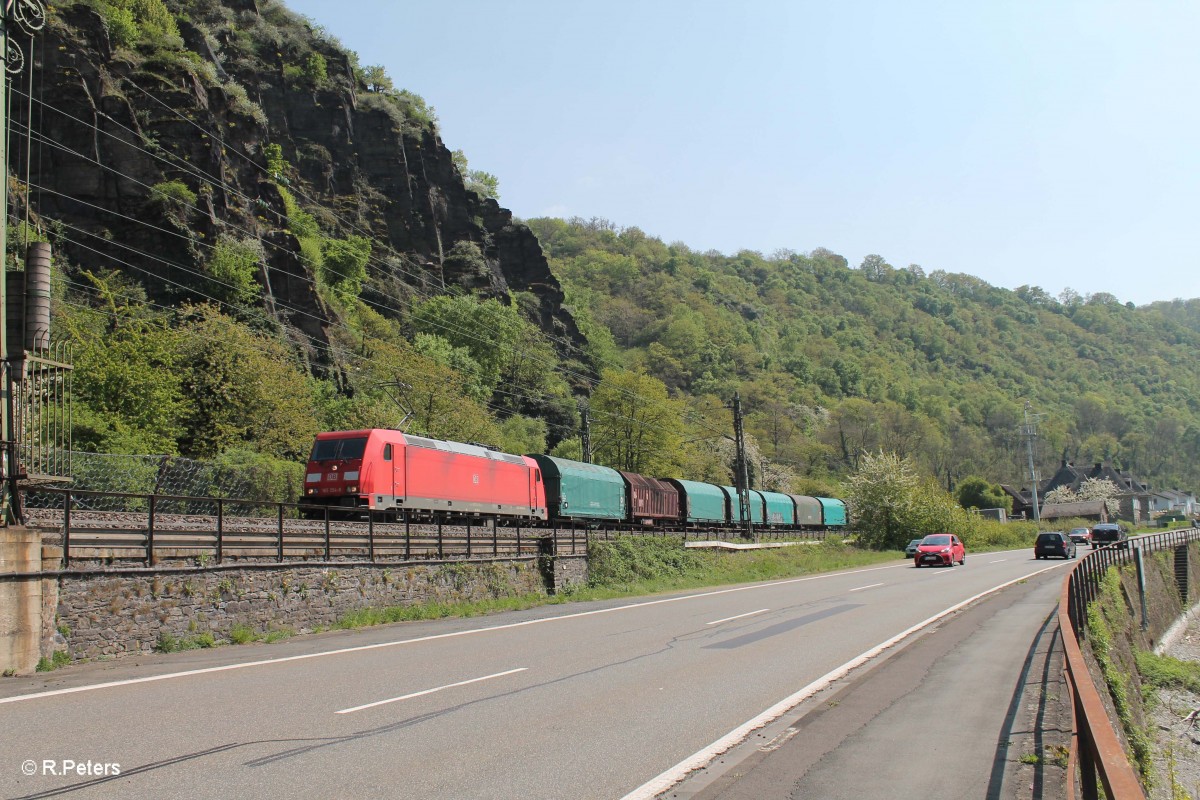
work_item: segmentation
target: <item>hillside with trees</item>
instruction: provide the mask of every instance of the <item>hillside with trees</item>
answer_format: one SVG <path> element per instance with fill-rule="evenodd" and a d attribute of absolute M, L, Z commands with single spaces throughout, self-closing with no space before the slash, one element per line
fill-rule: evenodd
<path fill-rule="evenodd" d="M 970 474 L 1017 485 L 1028 484 L 1024 441 L 1020 436 L 1026 401 L 1039 416 L 1038 462 L 1044 475 L 1062 458 L 1081 463 L 1109 460 L 1158 486 L 1195 487 L 1200 477 L 1200 373 L 1194 356 L 1200 337 L 1197 301 L 1160 303 L 1138 309 L 1108 294 L 1050 296 L 1039 287 L 996 288 L 970 275 L 894 267 L 875 254 L 853 268 L 840 256 L 820 248 L 808 253 L 699 253 L 601 220 L 530 220 L 583 328 L 607 349 L 604 357 L 638 368 L 699 408 L 726 400 L 740 389 L 748 414 L 748 426 L 765 458 L 803 476 L 841 476 L 858 469 L 864 454 L 884 450 L 912 460 L 950 489 Z"/>
<path fill-rule="evenodd" d="M 433 107 L 276 0 L 83 0 L 54 4 L 32 67 L 39 75 L 31 95 L 15 83 L 9 202 L 10 223 L 8 268 L 18 270 L 25 243 L 48 239 L 55 247 L 55 338 L 74 343 L 74 447 L 97 452 L 162 454 L 297 468 L 317 430 L 406 425 L 413 433 L 492 445 L 508 451 L 581 456 L 580 405 L 587 406 L 595 460 L 626 470 L 731 482 L 732 397 L 739 392 L 747 415 L 753 483 L 768 488 L 836 494 L 870 454 L 894 453 L 950 490 L 969 476 L 1026 484 L 1021 426 L 1026 403 L 1040 416 L 1039 465 L 1045 474 L 1060 460 L 1112 461 L 1158 486 L 1196 487 L 1200 480 L 1200 300 L 1134 307 L 1106 294 L 1051 296 L 1036 286 L 1005 291 L 968 275 L 893 266 L 875 255 L 854 266 L 832 251 L 705 254 L 600 220 L 516 219 L 498 203 L 502 184 L 442 143 Z"/>

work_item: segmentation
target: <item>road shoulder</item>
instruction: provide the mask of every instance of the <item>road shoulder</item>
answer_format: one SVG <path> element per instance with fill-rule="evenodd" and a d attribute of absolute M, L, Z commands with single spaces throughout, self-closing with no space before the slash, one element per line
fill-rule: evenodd
<path fill-rule="evenodd" d="M 1070 739 L 1070 712 L 1062 677 L 1054 609 L 1062 576 L 1054 572 L 1017 584 L 962 611 L 915 637 L 905 647 L 840 681 L 666 793 L 663 797 L 731 800 L 792 797 L 859 798 L 866 796 L 915 797 L 1059 798 L 1063 796 L 1065 755 Z"/>

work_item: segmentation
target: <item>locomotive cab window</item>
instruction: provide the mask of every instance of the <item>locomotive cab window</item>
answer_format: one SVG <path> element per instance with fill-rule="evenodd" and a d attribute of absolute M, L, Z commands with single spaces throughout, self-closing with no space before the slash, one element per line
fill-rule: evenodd
<path fill-rule="evenodd" d="M 317 440 L 309 460 L 318 461 L 340 459 L 353 459 L 362 457 L 365 449 L 367 438 L 328 439 Z"/>
<path fill-rule="evenodd" d="M 540 469 L 534 469 L 534 476 L 535 482 L 540 483 L 541 479 Z"/>
<path fill-rule="evenodd" d="M 391 461 L 393 458 L 393 445 L 389 443 L 385 445 L 383 452 L 383 459 L 386 461 Z"/>

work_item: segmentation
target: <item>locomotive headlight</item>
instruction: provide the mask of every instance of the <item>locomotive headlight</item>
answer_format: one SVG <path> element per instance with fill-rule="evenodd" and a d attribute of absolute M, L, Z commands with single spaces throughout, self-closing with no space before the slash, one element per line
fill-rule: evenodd
<path fill-rule="evenodd" d="M 358 491 L 358 487 L 353 485 L 347 488 L 349 493 L 354 493 Z"/>
<path fill-rule="evenodd" d="M 335 464 L 331 465 L 331 471 L 338 471 L 339 467 Z"/>

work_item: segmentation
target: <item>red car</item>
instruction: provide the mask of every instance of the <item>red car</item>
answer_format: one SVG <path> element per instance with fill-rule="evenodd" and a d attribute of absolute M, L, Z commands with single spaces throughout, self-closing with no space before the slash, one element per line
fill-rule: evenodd
<path fill-rule="evenodd" d="M 923 566 L 932 565 L 953 567 L 955 563 L 965 564 L 965 548 L 960 539 L 952 534 L 931 534 L 922 539 L 914 557 L 914 566 L 918 568 Z"/>

